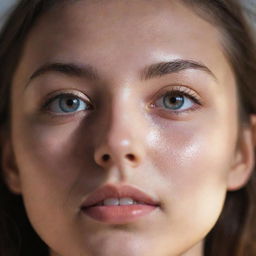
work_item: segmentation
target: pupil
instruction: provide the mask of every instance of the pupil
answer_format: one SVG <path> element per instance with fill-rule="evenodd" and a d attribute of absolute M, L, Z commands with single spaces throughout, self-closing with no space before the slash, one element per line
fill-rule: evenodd
<path fill-rule="evenodd" d="M 61 101 L 60 102 L 60 106 L 61 110 L 65 112 L 69 112 L 76 111 L 79 107 L 80 104 L 78 99 L 74 98 L 66 97 L 64 99 L 63 97 Z"/>
<path fill-rule="evenodd" d="M 72 106 L 75 100 L 69 99 L 67 100 L 67 104 L 69 107 Z"/>
<path fill-rule="evenodd" d="M 171 98 L 170 99 L 171 104 L 172 103 L 176 103 L 176 99 L 177 98 L 173 97 Z"/>

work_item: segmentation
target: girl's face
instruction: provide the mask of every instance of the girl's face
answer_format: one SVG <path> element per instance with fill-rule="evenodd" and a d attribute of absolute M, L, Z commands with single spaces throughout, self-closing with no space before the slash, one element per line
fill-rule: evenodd
<path fill-rule="evenodd" d="M 215 224 L 221 212 L 227 190 L 241 187 L 247 180 L 253 165 L 252 148 L 248 142 L 244 151 L 236 148 L 238 133 L 238 103 L 234 76 L 221 46 L 222 37 L 218 29 L 204 20 L 178 1 L 159 0 L 155 1 L 112 1 L 76 1 L 55 8 L 41 18 L 29 34 L 21 59 L 14 77 L 12 90 L 11 141 L 6 147 L 4 161 L 10 188 L 15 192 L 22 194 L 29 218 L 35 230 L 51 249 L 51 255 L 73 256 L 145 256 L 202 255 L 203 239 Z M 154 198 L 160 205 L 148 214 L 129 220 L 123 218 L 117 223 L 111 218 L 97 220 L 87 215 L 81 208 L 84 201 L 97 189 L 107 185 L 121 186 L 125 184 L 133 186 Z M 9 164 L 13 153 L 15 165 Z M 245 150 L 248 157 L 242 157 Z"/>

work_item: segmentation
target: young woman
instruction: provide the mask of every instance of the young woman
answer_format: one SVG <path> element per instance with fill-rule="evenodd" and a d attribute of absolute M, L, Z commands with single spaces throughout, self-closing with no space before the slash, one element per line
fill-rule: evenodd
<path fill-rule="evenodd" d="M 21 0 L 3 29 L 0 39 L 1 123 L 1 178 L 0 255 L 91 256 L 217 256 L 256 256 L 255 230 L 256 200 L 255 166 L 256 60 L 255 44 L 250 30 L 244 19 L 240 5 L 234 0 L 159 0 L 155 1 L 133 0 L 129 1 L 119 0 L 102 1 L 84 0 L 77 1 L 53 0 Z"/>

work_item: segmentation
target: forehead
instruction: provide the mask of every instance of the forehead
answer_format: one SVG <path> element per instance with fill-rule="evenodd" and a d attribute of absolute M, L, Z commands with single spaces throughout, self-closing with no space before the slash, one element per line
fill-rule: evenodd
<path fill-rule="evenodd" d="M 219 79 L 223 79 L 228 70 L 230 75 L 229 64 L 224 56 L 221 44 L 222 37 L 219 29 L 198 16 L 190 9 L 179 1 L 163 0 L 129 0 L 88 1 L 80 0 L 58 6 L 40 18 L 38 22 L 29 35 L 24 54 L 26 62 L 33 66 L 53 61 L 64 61 L 68 62 L 75 61 L 81 63 L 88 62 L 93 64 L 106 75 L 121 76 L 155 62 L 181 58 L 199 61 L 205 64 Z"/>

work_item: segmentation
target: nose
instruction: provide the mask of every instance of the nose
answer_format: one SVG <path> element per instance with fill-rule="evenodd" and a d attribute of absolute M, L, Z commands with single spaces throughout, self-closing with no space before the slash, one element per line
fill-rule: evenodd
<path fill-rule="evenodd" d="M 95 162 L 100 166 L 104 168 L 106 168 L 110 167 L 114 165 L 120 168 L 126 165 L 130 166 L 131 167 L 136 167 L 141 163 L 142 159 L 142 150 L 138 147 L 136 142 L 133 140 L 129 138 L 114 137 L 110 135 L 108 135 L 108 139 L 99 146 L 95 151 Z"/>
<path fill-rule="evenodd" d="M 121 108 L 116 107 L 112 114 L 110 114 L 108 120 L 105 119 L 104 125 L 102 127 L 100 132 L 101 136 L 99 136 L 98 143 L 95 149 L 94 158 L 96 164 L 106 169 L 112 166 L 115 166 L 119 168 L 128 167 L 136 167 L 140 165 L 143 160 L 144 156 L 144 149 L 143 136 L 141 136 L 142 125 L 141 124 L 142 120 L 132 110 L 130 113 L 123 112 Z"/>

